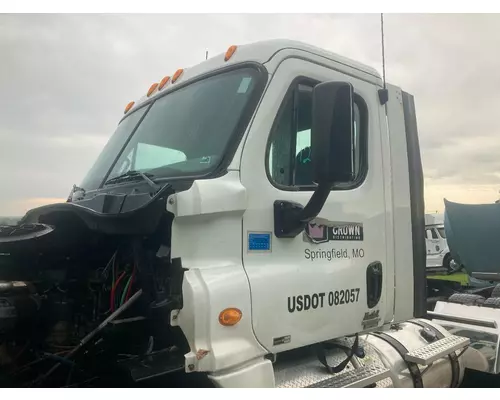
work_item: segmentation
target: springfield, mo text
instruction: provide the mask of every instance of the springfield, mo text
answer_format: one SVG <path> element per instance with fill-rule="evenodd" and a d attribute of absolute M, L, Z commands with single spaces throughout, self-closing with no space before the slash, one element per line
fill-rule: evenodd
<path fill-rule="evenodd" d="M 305 259 L 312 261 L 317 260 L 325 260 L 330 261 L 338 259 L 364 258 L 364 249 L 360 248 L 350 249 L 334 249 L 324 250 L 320 249 L 316 250 L 309 249 L 305 249 L 304 252 Z"/>

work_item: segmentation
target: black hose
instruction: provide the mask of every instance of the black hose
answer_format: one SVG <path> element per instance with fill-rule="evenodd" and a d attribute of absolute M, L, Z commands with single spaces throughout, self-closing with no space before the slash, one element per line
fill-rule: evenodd
<path fill-rule="evenodd" d="M 142 293 L 142 289 L 137 292 L 125 303 L 121 306 L 108 317 L 96 328 L 81 340 L 80 343 L 63 358 L 65 361 L 69 361 L 73 356 L 89 342 L 99 333 L 112 321 L 115 319 L 127 309 L 140 297 Z M 34 382 L 34 385 L 42 383 L 44 381 L 57 370 L 57 368 L 61 365 L 62 361 L 60 361 L 52 367 L 47 373 L 43 375 Z"/>
<path fill-rule="evenodd" d="M 74 361 L 72 361 L 66 358 L 55 354 L 45 352 L 43 353 L 42 353 L 44 357 L 52 359 L 64 364 L 68 364 L 68 365 L 72 366 L 75 364 Z"/>

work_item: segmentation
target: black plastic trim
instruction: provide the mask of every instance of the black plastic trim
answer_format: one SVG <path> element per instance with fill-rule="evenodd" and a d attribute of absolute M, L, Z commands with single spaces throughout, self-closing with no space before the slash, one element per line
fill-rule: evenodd
<path fill-rule="evenodd" d="M 117 196 L 119 195 L 128 196 L 132 195 L 138 200 L 140 195 L 148 201 L 155 196 L 150 187 L 145 181 L 137 179 L 138 180 L 127 180 L 115 185 L 109 185 L 99 189 L 91 190 L 87 191 L 84 197 L 80 199 L 70 201 L 77 205 L 81 205 L 96 210 L 95 206 L 89 206 L 93 198 L 106 194 Z M 173 179 L 163 179 L 162 186 L 166 183 L 169 183 L 175 193 L 186 191 L 192 187 L 194 180 L 187 178 L 177 178 Z M 119 211 L 122 213 L 126 210 L 130 209 L 130 207 L 122 207 Z"/>
<path fill-rule="evenodd" d="M 137 199 L 131 198 L 132 205 L 123 211 L 124 203 L 132 196 L 126 195 L 104 193 L 87 201 L 59 203 L 42 206 L 28 211 L 18 224 L 39 223 L 57 226 L 57 219 L 62 215 L 73 214 L 80 218 L 86 227 L 93 231 L 97 231 L 107 234 L 136 235 L 144 235 L 153 234 L 161 220 L 160 216 L 165 212 L 167 198 L 174 193 L 171 184 L 165 184 L 152 198 L 147 194 L 140 194 Z"/>
<path fill-rule="evenodd" d="M 181 310 L 184 306 L 183 299 L 182 287 L 184 276 L 184 272 L 188 270 L 183 267 L 181 258 L 177 257 L 172 259 L 171 266 L 171 274 L 170 278 L 171 280 L 169 298 L 173 299 L 172 309 L 177 309 Z"/>
<path fill-rule="evenodd" d="M 284 200 L 276 200 L 273 207 L 274 211 L 274 228 L 275 236 L 279 238 L 294 238 L 305 229 L 306 224 L 316 217 L 323 207 L 331 191 L 329 185 L 325 184 L 319 184 L 305 207 L 298 203 Z"/>
<path fill-rule="evenodd" d="M 389 94 L 388 90 L 384 88 L 385 89 L 380 89 L 378 90 L 378 94 L 379 100 L 381 105 L 385 105 L 388 102 L 389 98 Z"/>
<path fill-rule="evenodd" d="M 282 185 L 276 182 L 272 177 L 268 165 L 270 149 L 272 142 L 273 135 L 291 97 L 295 95 L 296 89 L 299 84 L 307 85 L 314 87 L 322 82 L 302 75 L 295 78 L 292 81 L 284 96 L 277 113 L 268 136 L 264 160 L 266 175 L 270 183 L 279 190 L 290 192 L 306 191 L 310 192 L 316 190 L 316 186 L 294 186 Z M 360 111 L 361 132 L 360 147 L 361 154 L 360 161 L 360 170 L 357 177 L 354 181 L 347 183 L 343 183 L 337 184 L 331 188 L 331 191 L 350 190 L 356 189 L 364 183 L 368 174 L 369 164 L 368 158 L 369 122 L 369 118 L 368 107 L 365 100 L 358 94 L 354 92 L 354 100 Z"/>
<path fill-rule="evenodd" d="M 413 314 L 415 318 L 425 317 L 427 309 L 426 254 L 425 233 L 425 215 L 424 184 L 419 142 L 414 100 L 413 96 L 405 92 L 402 92 L 403 107 L 405 123 L 405 129 L 407 148 L 410 195 L 411 217 L 413 252 L 414 286 L 414 310 Z"/>
<path fill-rule="evenodd" d="M 379 302 L 382 294 L 383 280 L 383 267 L 381 261 L 376 261 L 369 264 L 366 270 L 366 276 L 367 298 L 367 305 L 369 309 L 373 309 Z"/>
<path fill-rule="evenodd" d="M 254 90 L 229 141 L 223 152 L 223 156 L 218 166 L 214 169 L 202 174 L 190 175 L 184 175 L 180 174 L 175 177 L 158 177 L 155 182 L 171 181 L 174 179 L 191 180 L 211 178 L 215 178 L 225 175 L 228 166 L 231 162 L 245 132 L 248 127 L 263 94 L 267 84 L 269 75 L 267 69 L 261 64 L 254 62 L 245 62 L 218 69 L 195 77 L 166 90 L 160 94 L 146 101 L 130 113 L 122 118 L 119 123 L 142 108 L 146 107 L 150 107 L 158 100 L 167 95 L 199 81 L 221 74 L 227 73 L 241 69 L 252 68 L 257 71 L 258 79 Z M 98 189 L 102 189 L 105 182 L 120 156 L 142 122 L 149 112 L 149 108 L 144 114 L 133 130 L 100 184 Z M 119 186 L 120 182 L 116 184 L 111 186 Z"/>

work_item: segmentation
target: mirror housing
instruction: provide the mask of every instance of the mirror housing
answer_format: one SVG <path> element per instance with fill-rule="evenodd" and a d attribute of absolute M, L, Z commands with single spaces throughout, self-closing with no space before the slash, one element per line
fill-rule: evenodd
<path fill-rule="evenodd" d="M 354 127 L 354 93 L 353 86 L 346 82 L 325 82 L 314 87 L 312 105 L 311 146 L 311 159 L 313 171 L 313 179 L 317 186 L 313 194 L 305 207 L 297 203 L 278 199 L 274 203 L 274 227 L 276 238 L 293 238 L 303 231 L 306 225 L 318 215 L 325 203 L 333 186 L 337 183 L 351 181 L 353 177 L 353 156 L 352 151 Z"/>
<path fill-rule="evenodd" d="M 315 86 L 313 91 L 312 110 L 311 145 L 311 158 L 314 174 L 314 181 L 319 185 L 327 184 L 331 186 L 339 182 L 346 182 L 353 179 L 353 163 L 352 144 L 354 129 L 354 93 L 353 86 L 346 82 L 325 82 Z"/>

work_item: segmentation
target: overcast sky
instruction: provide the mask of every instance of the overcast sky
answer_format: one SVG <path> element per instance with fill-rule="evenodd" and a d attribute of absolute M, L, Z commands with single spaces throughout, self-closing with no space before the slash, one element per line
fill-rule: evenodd
<path fill-rule="evenodd" d="M 0 215 L 23 215 L 27 209 L 66 198 L 74 182 L 78 184 L 114 130 L 126 104 L 141 97 L 152 83 L 182 67 L 188 67 L 204 60 L 206 49 L 211 56 L 225 51 L 228 46 L 275 38 L 297 39 L 358 60 L 381 70 L 379 15 L 243 15 L 0 15 Z M 496 117 L 500 110 L 500 15 L 399 15 L 385 14 L 387 79 L 415 95 L 426 184 L 426 211 L 442 210 L 442 197 L 461 202 L 492 202 L 500 196 L 500 129 Z"/>

